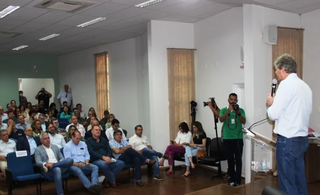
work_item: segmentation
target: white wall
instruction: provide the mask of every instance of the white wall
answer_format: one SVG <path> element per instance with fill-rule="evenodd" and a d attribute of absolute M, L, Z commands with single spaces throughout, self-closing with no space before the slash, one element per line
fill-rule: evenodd
<path fill-rule="evenodd" d="M 38 104 L 38 100 L 36 98 L 35 100 L 36 93 L 40 91 L 41 88 L 45 88 L 46 90 L 52 94 L 52 98 L 50 98 L 49 106 L 52 101 L 54 101 L 55 91 L 54 80 L 51 78 L 43 79 L 39 78 L 19 78 L 21 81 L 20 85 L 19 90 L 22 90 L 24 95 L 27 99 L 28 101 L 32 103 L 32 105 Z"/>
<path fill-rule="evenodd" d="M 157 151 L 164 151 L 169 142 L 169 125 L 168 92 L 168 83 L 167 60 L 167 48 L 187 48 L 191 49 L 194 48 L 194 25 L 187 23 L 170 22 L 162 21 L 150 21 L 148 24 L 148 61 L 149 75 L 150 109 L 150 121 L 152 145 L 153 144 Z"/>
<path fill-rule="evenodd" d="M 64 84 L 69 84 L 72 90 L 74 105 L 81 102 L 86 113 L 91 106 L 96 108 L 95 80 L 94 63 L 94 54 L 108 51 L 110 68 L 110 89 L 111 113 L 114 113 L 117 119 L 119 119 L 121 127 L 128 130 L 128 136 L 131 137 L 134 133 L 134 126 L 140 123 L 145 127 L 146 133 L 149 129 L 147 120 L 148 113 L 143 111 L 147 103 L 142 102 L 137 95 L 147 97 L 147 90 L 141 90 L 140 86 L 138 87 L 138 78 L 144 78 L 139 80 L 140 83 L 147 79 L 142 75 L 141 66 L 146 67 L 145 63 L 146 59 L 140 60 L 139 58 L 143 55 L 145 56 L 146 49 L 140 49 L 146 46 L 146 35 L 143 37 L 130 39 L 123 41 L 97 47 L 61 56 L 59 58 L 60 88 L 62 88 Z M 137 42 L 144 45 L 137 48 Z M 140 53 L 142 55 L 136 55 Z"/>
<path fill-rule="evenodd" d="M 302 15 L 301 20 L 302 20 L 301 24 L 304 31 L 304 47 L 303 54 L 304 52 L 303 61 L 303 79 L 310 87 L 313 93 L 313 109 L 310 121 L 310 127 L 319 132 L 320 132 L 320 126 L 319 122 L 320 114 L 320 101 L 319 103 L 320 95 L 319 87 L 320 79 L 319 75 L 320 73 L 319 64 L 320 42 L 319 36 L 320 32 L 320 28 L 318 20 L 317 20 L 320 16 L 320 9 L 312 12 Z"/>

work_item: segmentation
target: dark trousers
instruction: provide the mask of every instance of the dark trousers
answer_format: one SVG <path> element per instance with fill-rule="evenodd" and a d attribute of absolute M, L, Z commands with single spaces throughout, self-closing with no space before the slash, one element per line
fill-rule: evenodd
<path fill-rule="evenodd" d="M 133 149 L 132 148 L 128 148 L 124 151 L 125 152 L 121 154 L 118 159 L 123 161 L 126 164 L 133 164 L 135 168 L 135 171 L 136 181 L 140 181 L 141 179 L 141 164 L 145 164 L 147 159 Z"/>
<path fill-rule="evenodd" d="M 223 142 L 224 149 L 228 164 L 228 173 L 230 177 L 230 182 L 235 182 L 241 184 L 242 161 L 243 145 L 243 139 L 224 139 Z M 236 170 L 235 167 L 235 163 L 236 165 Z"/>

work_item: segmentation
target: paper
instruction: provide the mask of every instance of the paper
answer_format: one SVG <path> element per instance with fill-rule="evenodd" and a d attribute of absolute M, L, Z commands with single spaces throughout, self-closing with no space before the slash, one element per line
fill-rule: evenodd
<path fill-rule="evenodd" d="M 16 157 L 22 157 L 27 156 L 27 151 L 25 150 L 21 150 L 23 151 L 16 151 Z"/>

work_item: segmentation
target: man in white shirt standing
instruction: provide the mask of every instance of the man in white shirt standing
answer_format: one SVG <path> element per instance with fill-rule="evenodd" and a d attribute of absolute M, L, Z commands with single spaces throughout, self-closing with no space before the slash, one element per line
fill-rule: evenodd
<path fill-rule="evenodd" d="M 41 133 L 40 138 L 42 145 L 38 146 L 35 151 L 35 157 L 36 165 L 42 169 L 42 174 L 44 178 L 49 177 L 53 177 L 54 179 L 57 195 L 63 195 L 64 193 L 62 185 L 62 180 L 61 176 L 73 165 L 73 159 L 69 158 L 65 159 L 64 158 L 59 149 L 56 145 L 51 145 L 50 142 L 50 138 L 48 134 L 49 133 Z"/>
<path fill-rule="evenodd" d="M 0 133 L 1 137 L 0 144 L 0 168 L 4 176 L 6 176 L 5 170 L 7 167 L 7 161 L 6 157 L 8 153 L 15 152 L 16 150 L 16 145 L 15 141 L 11 140 L 9 140 L 9 136 L 6 130 L 1 130 Z"/>
<path fill-rule="evenodd" d="M 64 147 L 66 144 L 65 140 L 63 136 L 59 134 L 56 134 L 55 129 L 53 125 L 54 124 L 49 123 L 48 125 L 47 123 L 47 132 L 50 138 L 50 144 L 55 145 L 60 149 Z"/>
<path fill-rule="evenodd" d="M 112 126 L 108 129 L 106 131 L 106 133 L 105 133 L 109 141 L 113 140 L 114 138 L 113 134 L 115 130 L 120 130 L 122 133 L 122 139 L 127 141 L 128 140 L 125 135 L 123 131 L 120 127 L 120 123 L 119 120 L 115 119 L 113 119 L 111 123 Z"/>
<path fill-rule="evenodd" d="M 292 56 L 285 54 L 276 59 L 274 63 L 277 77 L 281 82 L 276 92 L 276 95 L 269 94 L 267 100 L 268 108 L 267 112 L 270 119 L 275 121 L 274 133 L 277 134 L 276 158 L 278 173 L 279 188 L 284 194 L 297 195 L 307 195 L 308 193 L 305 171 L 304 155 L 309 146 L 308 139 L 308 133 L 309 121 L 312 110 L 312 92 L 308 85 L 297 76 L 297 65 L 295 60 Z"/>
<path fill-rule="evenodd" d="M 57 98 L 61 109 L 63 106 L 62 102 L 63 103 L 65 101 L 66 101 L 69 108 L 71 108 L 73 100 L 71 92 L 69 92 L 69 87 L 66 83 L 66 85 L 64 85 L 64 91 L 62 91 L 58 94 Z"/>
<path fill-rule="evenodd" d="M 159 165 L 158 158 L 164 157 L 163 156 L 163 154 L 152 149 L 152 147 L 149 143 L 148 139 L 146 136 L 142 135 L 143 129 L 142 125 L 137 125 L 135 128 L 135 135 L 134 135 L 129 139 L 129 143 L 132 147 L 135 150 L 143 156 L 147 158 L 155 161 L 155 164 L 153 165 L 154 169 L 154 179 L 157 180 L 161 181 L 164 180 L 160 178 L 159 173 Z"/>
<path fill-rule="evenodd" d="M 78 130 L 81 134 L 82 137 L 84 137 L 86 132 L 84 127 L 82 127 L 84 126 L 78 123 L 78 118 L 76 116 L 72 116 L 71 119 L 71 124 L 69 124 L 66 128 L 67 133 L 70 126 L 71 125 L 72 125 L 76 126 Z"/>

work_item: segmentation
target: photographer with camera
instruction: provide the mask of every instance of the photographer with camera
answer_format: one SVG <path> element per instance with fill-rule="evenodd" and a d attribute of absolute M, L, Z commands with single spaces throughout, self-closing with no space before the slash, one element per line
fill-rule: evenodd
<path fill-rule="evenodd" d="M 52 96 L 53 95 L 49 92 L 44 89 L 46 88 L 41 88 L 39 92 L 38 91 L 35 97 L 35 99 L 39 100 L 38 101 L 38 103 L 39 105 L 42 99 L 44 104 L 44 109 L 47 110 L 49 110 L 49 103 L 50 99 Z"/>
<path fill-rule="evenodd" d="M 223 145 L 228 164 L 228 172 L 230 179 L 228 184 L 232 186 L 238 186 L 241 182 L 242 162 L 243 144 L 243 140 L 242 125 L 246 123 L 245 113 L 243 109 L 239 107 L 237 98 L 237 94 L 231 93 L 228 100 L 229 104 L 228 106 L 220 110 L 219 117 L 220 121 L 223 122 Z M 236 160 L 236 171 L 234 164 Z"/>

